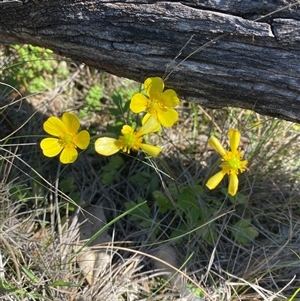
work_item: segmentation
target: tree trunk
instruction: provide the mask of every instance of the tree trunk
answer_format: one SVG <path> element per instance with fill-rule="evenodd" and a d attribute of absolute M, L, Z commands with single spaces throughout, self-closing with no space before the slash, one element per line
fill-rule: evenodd
<path fill-rule="evenodd" d="M 60 54 L 119 76 L 130 78 L 142 82 L 149 76 L 167 76 L 166 85 L 176 90 L 181 98 L 193 101 L 212 108 L 231 106 L 252 109 L 260 113 L 294 121 L 300 123 L 300 9 L 286 0 L 252 0 L 246 1 L 232 0 L 148 1 L 110 0 L 0 0 L 0 43 L 28 43 L 49 48 Z"/>

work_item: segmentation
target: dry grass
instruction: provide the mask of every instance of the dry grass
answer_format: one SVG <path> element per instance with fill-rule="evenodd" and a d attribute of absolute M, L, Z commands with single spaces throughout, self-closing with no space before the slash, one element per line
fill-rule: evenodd
<path fill-rule="evenodd" d="M 148 159 L 142 154 L 130 156 L 120 155 L 112 159 L 100 157 L 90 150 L 81 154 L 75 164 L 65 167 L 59 165 L 57 158 L 49 159 L 42 156 L 38 143 L 43 135 L 42 124 L 50 114 L 59 116 L 63 111 L 72 109 L 77 113 L 84 104 L 84 95 L 91 85 L 100 81 L 104 92 L 99 113 L 92 111 L 82 119 L 82 124 L 96 135 L 103 133 L 107 125 L 115 122 L 109 114 L 116 105 L 110 100 L 115 91 L 130 91 L 138 91 L 138 84 L 70 63 L 71 68 L 68 77 L 53 88 L 20 98 L 9 86 L 2 90 L 0 120 L 1 124 L 0 265 L 0 300 L 185 300 L 286 300 L 300 287 L 299 266 L 300 262 L 299 143 L 299 126 L 239 109 L 209 110 L 182 100 L 179 110 L 180 120 L 174 128 L 164 130 L 155 141 L 165 149 L 158 160 Z M 249 171 L 241 176 L 239 198 L 228 198 L 225 181 L 216 191 L 207 191 L 204 183 L 215 170 L 218 157 L 206 144 L 211 133 L 218 133 L 225 143 L 227 130 L 231 127 L 239 128 L 243 135 L 242 146 L 249 161 Z M 175 194 L 185 189 L 192 192 L 203 212 L 202 224 L 188 225 L 189 213 L 182 210 Z M 247 218 L 259 235 L 255 239 L 247 238 L 248 244 L 240 244 L 232 234 L 235 222 Z M 158 190 L 172 202 L 172 208 L 162 214 L 154 196 Z M 130 202 L 136 203 L 145 201 L 150 211 L 144 215 L 125 206 Z M 184 227 L 185 231 L 181 238 L 173 237 L 171 233 Z M 118 159 L 122 163 L 114 169 L 113 165 Z M 83 206 L 79 209 L 73 205 L 75 201 Z M 195 184 L 204 188 L 195 192 Z"/>

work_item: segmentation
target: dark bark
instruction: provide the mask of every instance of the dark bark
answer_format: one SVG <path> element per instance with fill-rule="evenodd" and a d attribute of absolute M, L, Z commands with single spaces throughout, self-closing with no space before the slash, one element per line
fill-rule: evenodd
<path fill-rule="evenodd" d="M 49 48 L 60 54 L 117 75 L 143 82 L 149 76 L 163 76 L 173 70 L 166 82 L 167 86 L 175 89 L 181 97 L 213 108 L 229 106 L 253 109 L 260 113 L 298 122 L 300 122 L 300 11 L 298 4 L 285 9 L 284 6 L 293 4 L 289 0 L 247 1 L 230 0 L 216 1 L 212 0 L 168 1 L 154 1 L 62 0 L 0 0 L 0 43 L 28 43 Z M 179 64 L 185 58 L 201 46 L 221 36 L 221 38 L 201 49 Z M 281 10 L 263 18 L 261 17 L 280 9 Z M 174 60 L 179 51 L 181 56 Z"/>

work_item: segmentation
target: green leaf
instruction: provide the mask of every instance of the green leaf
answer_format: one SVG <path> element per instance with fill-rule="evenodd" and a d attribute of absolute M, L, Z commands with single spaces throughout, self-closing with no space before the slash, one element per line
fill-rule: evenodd
<path fill-rule="evenodd" d="M 102 87 L 98 84 L 96 84 L 92 86 L 88 92 L 88 93 L 85 99 L 87 103 L 91 109 L 98 110 L 100 110 L 100 100 L 103 96 L 103 92 Z"/>
<path fill-rule="evenodd" d="M 141 221 L 140 224 L 141 227 L 146 229 L 150 228 L 150 227 L 153 222 L 152 220 L 143 220 L 145 221 Z"/>
<path fill-rule="evenodd" d="M 203 291 L 201 289 L 190 283 L 186 284 L 186 285 L 189 291 L 195 295 L 196 297 L 200 298 L 205 296 Z"/>
<path fill-rule="evenodd" d="M 153 196 L 155 199 L 157 204 L 160 208 L 159 211 L 160 213 L 164 213 L 173 208 L 172 202 L 167 198 L 163 192 L 156 190 L 158 191 L 153 191 Z"/>
<path fill-rule="evenodd" d="M 29 270 L 26 266 L 22 266 L 21 268 L 24 273 L 29 277 L 31 281 L 35 283 L 39 283 L 39 279 L 35 276 L 33 272 Z"/>
<path fill-rule="evenodd" d="M 202 196 L 200 195 L 204 195 L 204 190 L 202 185 L 195 185 L 191 188 L 195 191 L 196 194 Z"/>
<path fill-rule="evenodd" d="M 244 245 L 247 245 L 250 241 L 255 239 L 259 234 L 257 230 L 253 227 L 251 225 L 251 220 L 249 219 L 242 219 L 234 224 L 233 226 L 233 230 L 231 232 L 233 237 L 236 241 L 237 242 Z"/>
<path fill-rule="evenodd" d="M 122 106 L 123 100 L 122 94 L 121 96 L 120 92 L 114 92 L 112 96 L 112 100 L 115 105 L 119 108 L 123 107 Z M 119 111 L 120 113 L 120 110 Z"/>
<path fill-rule="evenodd" d="M 196 206 L 198 202 L 194 192 L 191 191 L 190 187 L 183 187 L 183 189 L 182 189 L 178 199 L 178 205 L 182 210 L 186 212 L 189 207 L 194 207 L 195 204 Z"/>
<path fill-rule="evenodd" d="M 199 220 L 199 223 L 197 227 L 202 226 L 198 230 L 201 235 L 205 241 L 211 245 L 213 245 L 217 239 L 218 235 L 217 231 L 216 230 L 216 226 L 214 222 L 209 223 L 205 225 L 204 224 L 208 222 L 209 220 L 209 216 L 206 220 L 202 221 Z"/>
<path fill-rule="evenodd" d="M 175 183 L 171 182 L 168 186 L 168 188 L 171 194 L 174 199 L 178 199 L 179 195 L 179 190 L 176 185 Z"/>
<path fill-rule="evenodd" d="M 59 188 L 65 193 L 69 193 L 70 192 L 75 188 L 74 184 L 75 180 L 73 176 L 70 176 L 65 179 L 61 180 L 59 184 Z"/>
<path fill-rule="evenodd" d="M 194 227 L 197 222 L 200 218 L 201 214 L 200 212 L 200 208 L 198 207 L 193 206 L 188 209 L 187 218 L 188 219 L 187 222 L 190 226 Z"/>
<path fill-rule="evenodd" d="M 149 220 L 151 215 L 151 210 L 147 203 L 143 200 L 140 197 L 137 203 L 141 205 L 139 206 L 133 210 L 129 216 L 129 220 L 133 221 L 137 221 L 142 220 L 142 221 L 147 220 Z M 125 206 L 126 210 L 129 210 L 137 206 L 136 202 L 130 201 L 129 202 L 125 202 Z"/>
<path fill-rule="evenodd" d="M 151 180 L 151 174 L 145 171 L 138 172 L 140 173 L 135 174 L 129 178 L 129 182 L 137 185 L 141 187 L 142 188 L 147 189 Z"/>
<path fill-rule="evenodd" d="M 176 239 L 176 243 L 181 243 L 184 238 L 185 234 L 187 233 L 187 229 L 186 225 L 182 224 L 181 224 L 179 228 L 174 230 L 174 232 L 173 230 L 170 236 L 172 239 Z"/>
<path fill-rule="evenodd" d="M 120 177 L 120 172 L 117 170 L 120 168 L 124 165 L 124 161 L 120 155 L 115 155 L 111 157 L 109 163 L 102 167 L 101 169 L 103 172 L 101 176 L 101 178 L 102 182 L 108 185 L 112 183 L 114 181 L 119 181 Z"/>
<path fill-rule="evenodd" d="M 240 204 L 246 204 L 247 202 L 247 197 L 243 194 L 239 192 L 234 196 L 229 195 L 227 189 L 223 188 L 222 191 L 225 194 L 223 195 L 228 195 L 228 197 L 231 203 L 235 205 Z"/>
<path fill-rule="evenodd" d="M 7 294 L 12 293 L 18 290 L 19 289 L 10 284 L 5 282 L 0 278 L 0 296 Z"/>

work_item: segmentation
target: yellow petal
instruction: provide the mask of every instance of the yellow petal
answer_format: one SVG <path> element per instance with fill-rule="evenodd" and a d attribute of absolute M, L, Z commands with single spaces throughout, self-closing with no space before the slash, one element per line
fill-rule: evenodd
<path fill-rule="evenodd" d="M 221 169 L 221 171 L 217 173 L 208 180 L 206 184 L 207 187 L 212 190 L 213 189 L 221 182 L 226 173 L 224 173 Z"/>
<path fill-rule="evenodd" d="M 149 113 L 148 113 L 143 117 L 142 121 L 142 125 L 144 125 L 148 120 L 151 116 L 155 117 L 157 120 L 156 116 L 152 115 Z M 160 130 L 161 128 L 161 126 L 158 120 L 158 125 L 157 129 L 156 129 L 152 132 L 156 132 Z"/>
<path fill-rule="evenodd" d="M 64 148 L 60 155 L 60 159 L 61 163 L 66 164 L 72 163 L 77 159 L 78 155 L 78 153 L 75 147 L 67 147 L 65 148 Z"/>
<path fill-rule="evenodd" d="M 156 132 L 160 127 L 160 125 L 158 121 L 154 116 L 150 116 L 149 118 L 143 125 L 140 129 L 140 130 L 136 132 L 136 137 L 140 137 L 146 134 Z"/>
<path fill-rule="evenodd" d="M 144 151 L 149 155 L 153 157 L 157 157 L 162 150 L 162 148 L 152 145 L 146 144 L 142 144 L 141 143 L 140 148 Z"/>
<path fill-rule="evenodd" d="M 151 113 L 146 113 L 142 120 L 142 125 L 144 125 L 151 116 L 155 116 L 150 114 Z"/>
<path fill-rule="evenodd" d="M 143 94 L 139 93 L 136 94 L 132 96 L 134 97 L 131 98 L 130 107 L 131 111 L 132 111 L 135 113 L 139 113 L 146 110 L 147 104 L 149 100 Z"/>
<path fill-rule="evenodd" d="M 230 147 L 231 151 L 234 151 L 238 149 L 241 137 L 241 135 L 239 131 L 234 129 L 230 129 L 228 132 L 228 135 L 230 143 Z"/>
<path fill-rule="evenodd" d="M 178 114 L 176 110 L 172 109 L 167 109 L 163 111 L 163 110 L 158 111 L 158 119 L 162 126 L 167 127 L 171 127 L 178 119 Z"/>
<path fill-rule="evenodd" d="M 84 130 L 80 132 L 74 137 L 73 141 L 77 147 L 84 150 L 85 149 L 88 147 L 90 140 L 90 135 L 88 131 Z"/>
<path fill-rule="evenodd" d="M 134 133 L 134 129 L 132 127 L 128 125 L 124 125 L 122 128 L 121 132 L 123 135 L 130 134 Z"/>
<path fill-rule="evenodd" d="M 233 196 L 235 195 L 238 189 L 238 184 L 239 182 L 238 177 L 235 173 L 231 173 L 229 176 L 229 180 L 228 193 Z"/>
<path fill-rule="evenodd" d="M 161 100 L 164 105 L 164 106 L 169 107 L 176 107 L 179 103 L 179 98 L 178 98 L 176 93 L 173 89 L 169 89 L 165 91 L 164 91 L 161 96 Z"/>
<path fill-rule="evenodd" d="M 40 146 L 43 151 L 43 154 L 48 157 L 53 157 L 57 155 L 62 151 L 63 147 L 61 143 L 59 143 L 59 139 L 53 138 L 46 138 L 41 141 Z"/>
<path fill-rule="evenodd" d="M 78 132 L 80 125 L 79 118 L 78 120 L 77 116 L 71 113 L 64 113 L 62 116 L 62 121 L 65 126 L 67 131 L 70 133 L 74 133 L 74 134 Z"/>
<path fill-rule="evenodd" d="M 47 133 L 56 137 L 62 136 L 66 133 L 66 129 L 63 123 L 59 118 L 55 117 L 51 116 L 53 117 L 49 117 L 45 122 L 43 126 L 44 129 Z"/>
<path fill-rule="evenodd" d="M 146 90 L 147 96 L 148 94 L 150 98 L 154 98 L 156 99 L 160 98 L 164 88 L 164 83 L 162 79 L 163 78 L 157 77 L 149 77 L 151 78 L 147 78 L 144 83 L 144 89 Z"/>
<path fill-rule="evenodd" d="M 120 149 L 117 144 L 116 142 L 118 141 L 117 139 L 108 137 L 100 137 L 102 138 L 98 138 L 95 142 L 95 151 L 100 154 L 105 156 L 109 156 L 114 154 L 118 152 Z"/>
<path fill-rule="evenodd" d="M 226 155 L 226 152 L 221 144 L 217 138 L 213 137 L 211 137 L 208 141 L 209 144 L 223 157 Z"/>

